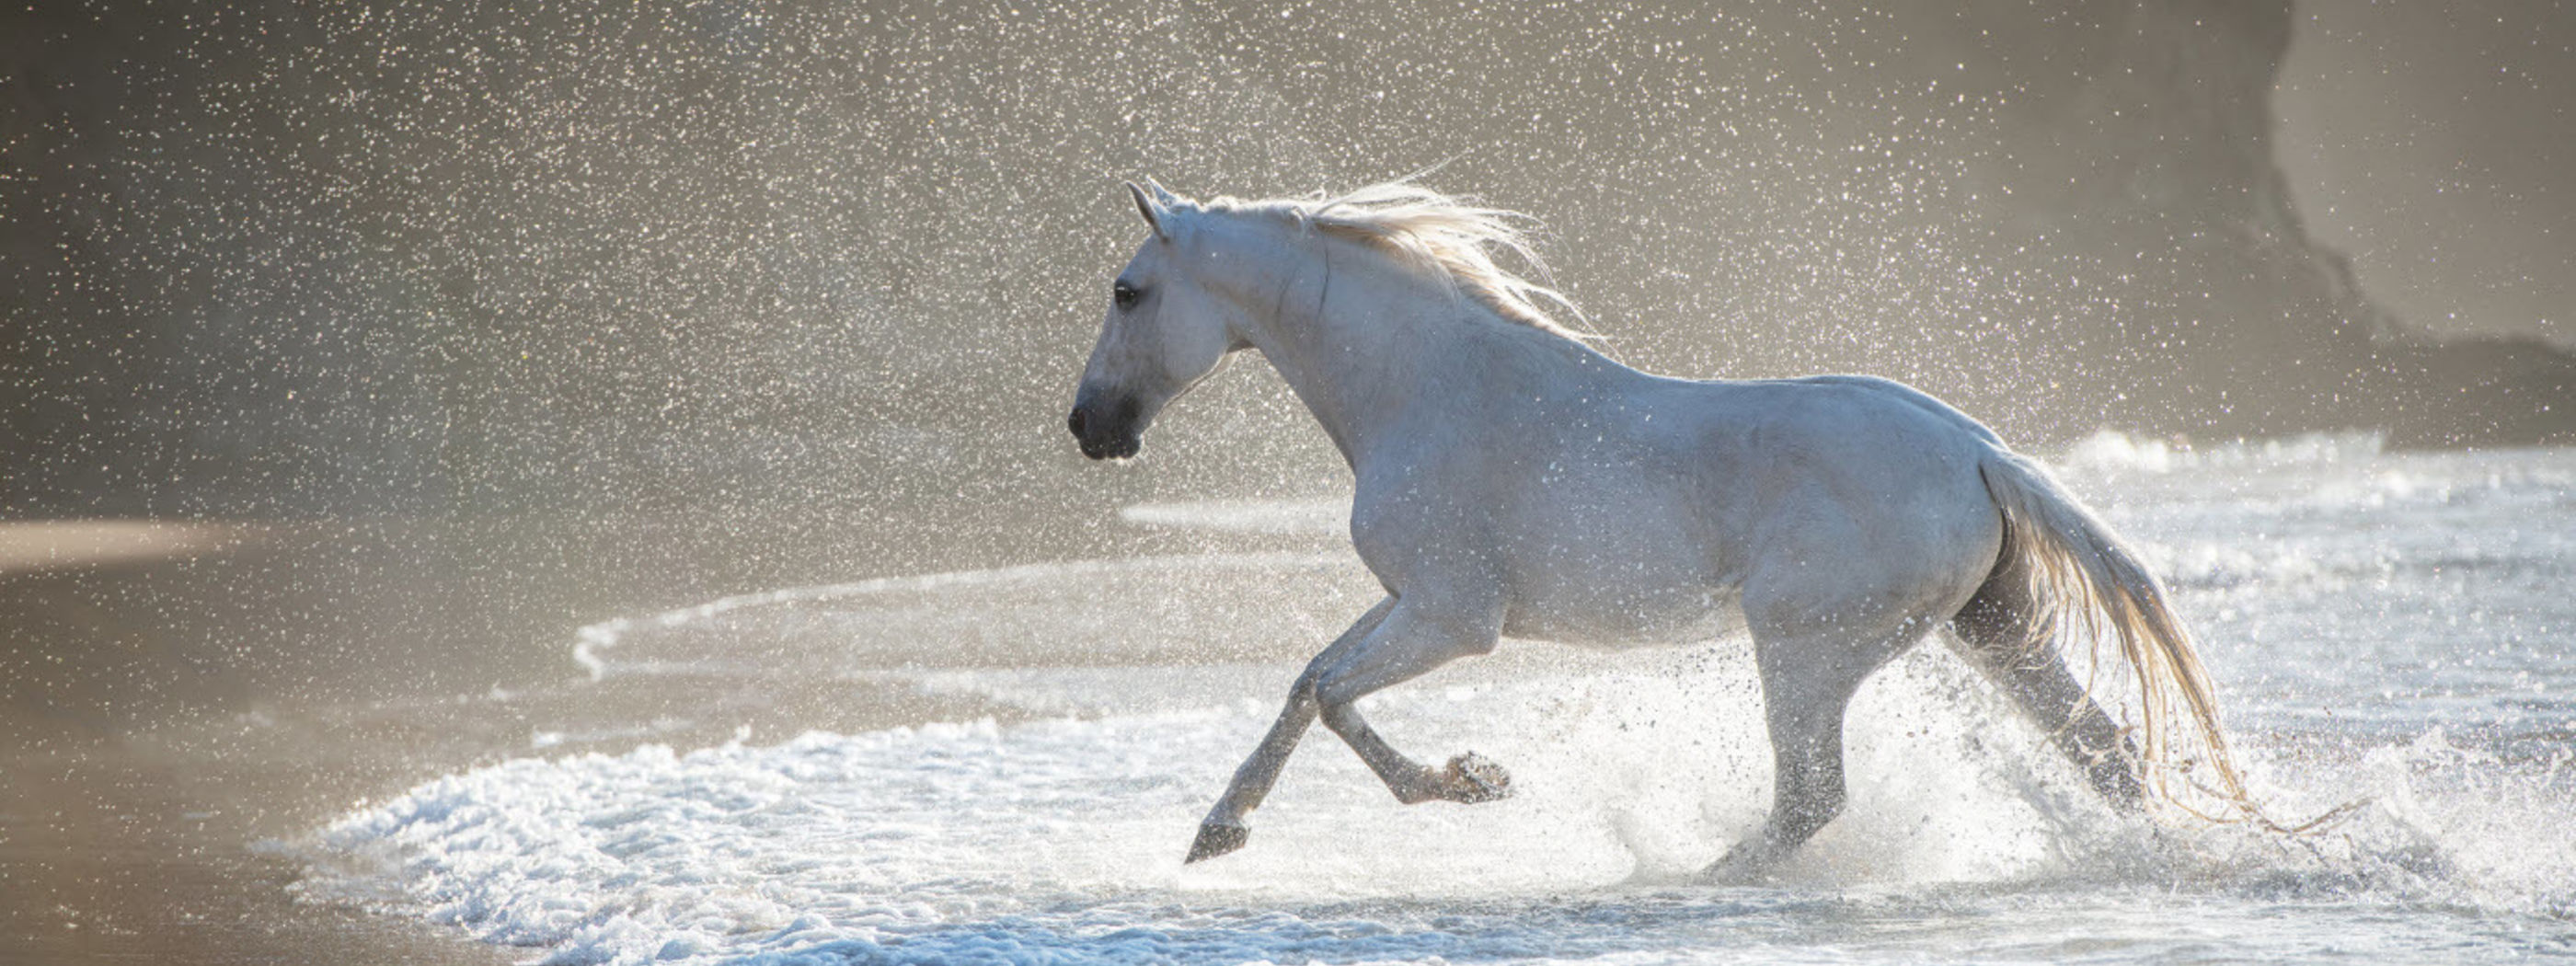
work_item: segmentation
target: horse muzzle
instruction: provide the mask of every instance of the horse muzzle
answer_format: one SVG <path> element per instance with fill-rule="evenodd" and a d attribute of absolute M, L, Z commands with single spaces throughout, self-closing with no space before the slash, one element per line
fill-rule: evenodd
<path fill-rule="evenodd" d="M 1131 458 L 1141 450 L 1141 429 L 1138 406 L 1133 397 L 1120 397 L 1105 404 L 1092 400 L 1079 401 L 1068 418 L 1068 429 L 1075 436 L 1082 454 L 1093 460 Z"/>

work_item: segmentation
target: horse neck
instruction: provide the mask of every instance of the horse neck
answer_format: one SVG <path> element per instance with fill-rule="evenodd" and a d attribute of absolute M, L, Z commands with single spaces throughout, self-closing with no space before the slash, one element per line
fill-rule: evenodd
<path fill-rule="evenodd" d="M 1253 325 L 1244 339 L 1260 350 L 1321 424 L 1356 473 L 1374 454 L 1415 449 L 1424 433 L 1449 436 L 1460 420 L 1491 417 L 1500 400 L 1532 398 L 1530 382 L 1577 376 L 1583 365 L 1564 365 L 1565 359 L 1596 356 L 1580 345 L 1500 318 L 1489 308 L 1389 262 L 1383 254 L 1338 239 L 1313 238 L 1304 266 L 1282 272 L 1267 292 L 1250 293 L 1242 300 Z M 1522 391 L 1500 392 L 1507 382 Z"/>

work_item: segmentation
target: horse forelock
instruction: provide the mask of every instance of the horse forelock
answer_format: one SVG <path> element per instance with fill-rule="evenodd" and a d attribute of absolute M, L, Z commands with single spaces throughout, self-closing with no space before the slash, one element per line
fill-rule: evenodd
<path fill-rule="evenodd" d="M 1367 186 L 1341 195 L 1296 199 L 1250 200 L 1220 197 L 1191 205 L 1205 212 L 1275 217 L 1291 225 L 1358 242 L 1435 276 L 1455 293 L 1481 303 L 1502 319 L 1581 341 L 1592 333 L 1559 321 L 1550 307 L 1583 322 L 1581 310 L 1554 285 L 1529 233 L 1536 220 L 1518 212 L 1484 206 L 1403 180 Z M 1497 258 L 1508 258 L 1528 267 L 1527 275 L 1505 266 Z"/>

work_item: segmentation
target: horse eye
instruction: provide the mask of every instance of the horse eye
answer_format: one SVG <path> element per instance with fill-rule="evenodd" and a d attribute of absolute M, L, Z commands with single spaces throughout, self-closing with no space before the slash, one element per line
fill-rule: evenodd
<path fill-rule="evenodd" d="M 1116 307 L 1122 310 L 1132 309 L 1141 296 L 1138 289 L 1124 282 L 1118 282 L 1113 287 L 1113 301 Z"/>

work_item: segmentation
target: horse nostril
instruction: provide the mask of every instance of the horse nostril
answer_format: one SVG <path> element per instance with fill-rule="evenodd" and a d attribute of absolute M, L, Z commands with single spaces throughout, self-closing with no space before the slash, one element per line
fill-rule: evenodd
<path fill-rule="evenodd" d="M 1083 435 L 1086 421 L 1084 411 L 1076 407 L 1068 418 L 1068 428 L 1075 435 L 1079 436 Z"/>

